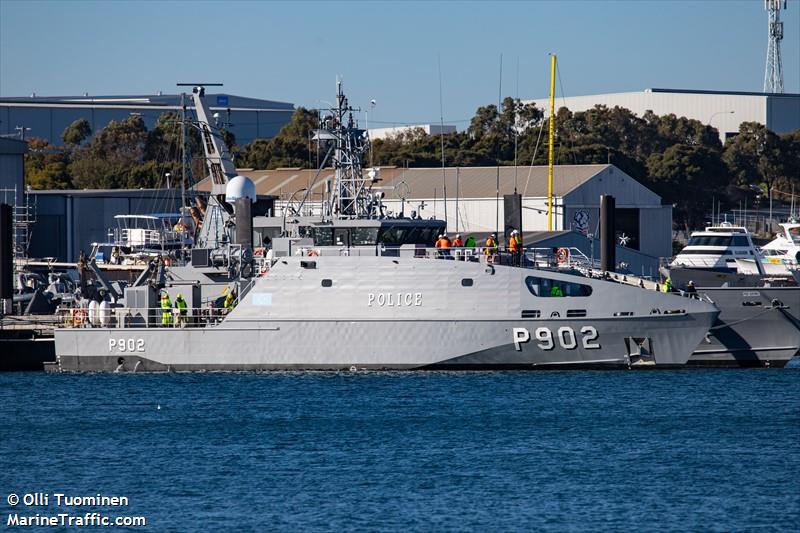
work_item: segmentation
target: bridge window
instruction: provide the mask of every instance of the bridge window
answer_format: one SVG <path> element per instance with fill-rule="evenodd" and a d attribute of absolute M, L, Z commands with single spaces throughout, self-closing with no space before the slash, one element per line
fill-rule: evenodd
<path fill-rule="evenodd" d="M 333 245 L 333 229 L 329 227 L 314 227 L 310 230 L 312 231 L 312 236 L 315 245 L 320 246 L 329 246 Z"/>
<path fill-rule="evenodd" d="M 355 246 L 372 245 L 376 244 L 378 233 L 378 227 L 361 227 L 359 228 L 353 228 L 351 231 L 352 244 Z"/>
<path fill-rule="evenodd" d="M 592 294 L 592 290 L 591 286 L 582 284 L 558 280 L 532 276 L 528 276 L 525 281 L 529 291 L 534 295 L 538 297 L 587 297 Z"/>

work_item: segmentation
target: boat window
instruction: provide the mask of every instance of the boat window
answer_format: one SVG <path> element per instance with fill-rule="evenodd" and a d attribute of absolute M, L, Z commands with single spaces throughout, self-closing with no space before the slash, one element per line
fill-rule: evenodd
<path fill-rule="evenodd" d="M 587 311 L 582 309 L 568 309 L 566 315 L 569 319 L 569 317 L 583 317 L 587 316 Z"/>
<path fill-rule="evenodd" d="M 744 247 L 749 247 L 750 245 L 746 236 L 733 236 L 732 240 L 732 244 L 733 246 Z"/>
<path fill-rule="evenodd" d="M 795 244 L 800 244 L 800 227 L 791 227 L 793 228 L 788 228 L 787 231 L 790 236 L 792 240 Z"/>
<path fill-rule="evenodd" d="M 469 278 L 463 278 L 461 281 L 461 285 L 465 287 L 469 287 L 473 286 L 473 279 Z"/>
<path fill-rule="evenodd" d="M 436 240 L 436 238 L 441 231 L 441 228 L 419 228 L 417 232 L 416 237 L 415 244 L 423 244 L 427 246 L 431 246 Z"/>
<path fill-rule="evenodd" d="M 313 227 L 312 230 L 312 236 L 315 245 L 320 246 L 329 246 L 333 245 L 333 229 L 329 227 Z"/>
<path fill-rule="evenodd" d="M 534 295 L 540 297 L 586 297 L 592 295 L 592 290 L 591 286 L 582 284 L 532 276 L 526 277 L 526 284 L 530 292 Z"/>
<path fill-rule="evenodd" d="M 420 244 L 431 247 L 436 240 L 436 236 L 443 231 L 443 227 L 426 227 L 391 226 L 382 228 L 378 240 L 379 242 L 390 245 Z"/>
<path fill-rule="evenodd" d="M 521 318 L 540 318 L 541 314 L 540 310 L 522 310 L 521 314 Z"/>
<path fill-rule="evenodd" d="M 387 244 L 400 245 L 404 244 L 406 241 L 406 235 L 408 231 L 406 228 L 394 227 L 388 227 L 382 229 L 380 237 L 380 242 Z"/>
<path fill-rule="evenodd" d="M 322 287 L 331 287 L 332 285 L 332 280 L 330 279 L 322 279 L 321 283 Z"/>
<path fill-rule="evenodd" d="M 691 246 L 730 246 L 732 238 L 731 236 L 715 236 L 694 236 L 690 238 L 688 245 Z"/>
<path fill-rule="evenodd" d="M 715 249 L 709 250 L 691 250 L 683 249 L 678 255 L 712 255 L 716 256 L 723 255 L 732 255 L 732 251 L 727 249 L 725 250 L 719 250 Z"/>
<path fill-rule="evenodd" d="M 351 232 L 352 243 L 354 246 L 365 245 L 372 245 L 376 244 L 378 235 L 378 227 L 361 227 L 359 228 L 353 228 Z"/>

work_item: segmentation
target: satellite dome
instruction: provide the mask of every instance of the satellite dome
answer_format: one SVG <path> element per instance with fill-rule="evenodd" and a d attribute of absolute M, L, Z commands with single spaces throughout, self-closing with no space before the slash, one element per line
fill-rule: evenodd
<path fill-rule="evenodd" d="M 233 203 L 238 199 L 243 198 L 249 198 L 252 202 L 256 202 L 256 187 L 252 180 L 244 176 L 238 175 L 233 178 L 227 183 L 225 197 L 226 202 Z"/>

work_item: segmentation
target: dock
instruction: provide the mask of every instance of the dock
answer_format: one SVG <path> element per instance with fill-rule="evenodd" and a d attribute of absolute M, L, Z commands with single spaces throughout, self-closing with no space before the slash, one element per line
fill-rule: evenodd
<path fill-rule="evenodd" d="M 42 315 L 21 317 L 7 316 L 0 319 L 0 371 L 43 371 L 45 363 L 55 362 L 54 328 L 58 325 L 58 318 L 54 315 Z"/>

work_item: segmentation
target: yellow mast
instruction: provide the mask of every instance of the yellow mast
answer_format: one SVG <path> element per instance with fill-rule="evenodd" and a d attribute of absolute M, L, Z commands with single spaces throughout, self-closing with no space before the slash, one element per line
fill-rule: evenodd
<path fill-rule="evenodd" d="M 550 111 L 549 126 L 548 149 L 548 180 L 547 219 L 548 231 L 553 231 L 553 226 L 552 220 L 553 214 L 552 206 L 553 202 L 553 170 L 554 148 L 555 109 L 555 88 L 556 66 L 556 54 L 551 54 L 551 73 L 550 96 Z"/>

